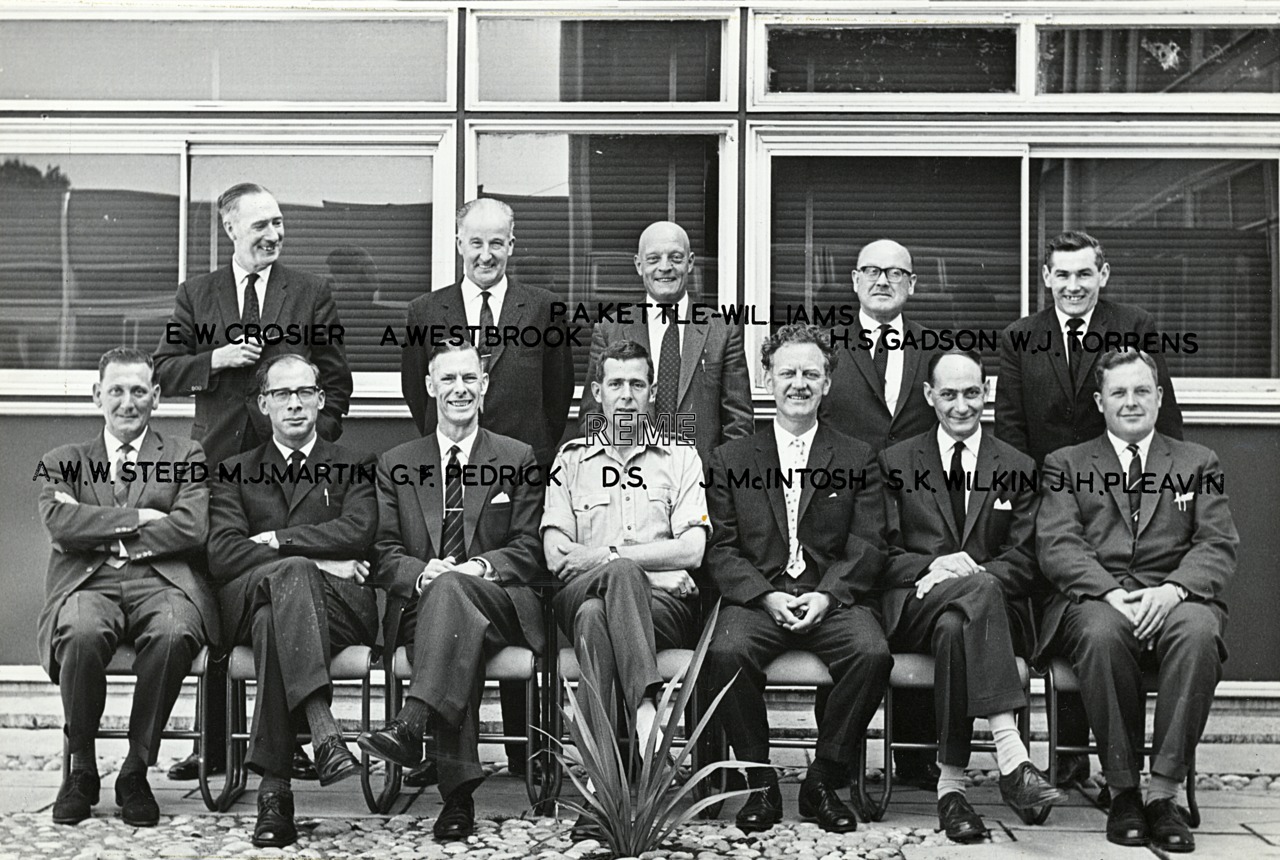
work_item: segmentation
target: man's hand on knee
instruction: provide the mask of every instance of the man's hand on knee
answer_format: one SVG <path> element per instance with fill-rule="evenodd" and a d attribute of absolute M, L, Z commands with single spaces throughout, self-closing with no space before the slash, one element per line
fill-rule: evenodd
<path fill-rule="evenodd" d="M 1138 598 L 1135 622 L 1135 634 L 1140 641 L 1149 639 L 1161 630 L 1164 623 L 1174 606 L 1181 602 L 1181 597 L 1173 584 L 1164 584 L 1159 586 L 1137 590 L 1131 593 L 1131 598 Z"/>
<path fill-rule="evenodd" d="M 334 560 L 322 559 L 314 561 L 317 567 L 324 572 L 341 579 L 352 580 L 359 584 L 363 584 L 369 575 L 369 563 L 363 560 Z"/>

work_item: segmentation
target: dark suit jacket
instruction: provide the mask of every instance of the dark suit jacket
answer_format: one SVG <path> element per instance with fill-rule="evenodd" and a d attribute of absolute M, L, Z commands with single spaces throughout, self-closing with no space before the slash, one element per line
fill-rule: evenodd
<path fill-rule="evenodd" d="M 892 635 L 906 602 L 913 597 L 915 583 L 925 574 L 930 563 L 938 556 L 964 551 L 998 580 L 1009 598 L 1022 598 L 1036 590 L 1039 579 L 1035 561 L 1035 517 L 1040 503 L 1033 481 L 1034 462 L 985 430 L 982 437 L 964 524 L 957 528 L 943 476 L 946 472 L 937 444 L 936 427 L 882 451 L 879 461 L 887 489 L 886 509 L 888 557 L 883 619 L 886 631 Z M 1012 471 L 1026 476 L 1026 483 L 994 488 L 993 476 Z M 915 476 L 927 470 L 932 492 L 915 482 Z"/>
<path fill-rule="evenodd" d="M 378 466 L 379 522 L 375 546 L 376 568 L 373 583 L 389 592 L 388 615 L 384 620 L 385 650 L 393 653 L 399 638 L 399 609 L 405 601 L 416 599 L 415 584 L 427 561 L 441 556 L 443 513 L 443 481 L 440 449 L 433 429 L 431 435 L 394 447 L 380 458 Z M 543 488 L 535 483 L 502 481 L 486 486 L 464 485 L 464 542 L 467 558 L 482 557 L 488 561 L 515 604 L 525 638 L 536 652 L 545 644 L 542 605 L 532 586 L 545 581 L 543 552 L 538 530 L 543 508 Z M 470 464 L 516 467 L 520 475 L 536 466 L 532 449 L 526 444 L 480 428 L 471 453 Z M 419 466 L 431 466 L 431 477 L 420 482 Z"/>
<path fill-rule="evenodd" d="M 1227 610 L 1220 595 L 1234 571 L 1239 538 L 1225 496 L 1204 485 L 1190 488 L 1188 499 L 1176 501 L 1183 490 L 1166 489 L 1143 496 L 1136 541 L 1130 529 L 1127 497 L 1119 484 L 1103 492 L 1105 474 L 1123 476 L 1118 458 L 1106 434 L 1096 439 L 1052 453 L 1045 460 L 1041 504 L 1037 520 L 1037 552 L 1043 574 L 1056 589 L 1047 606 L 1041 632 L 1039 655 L 1049 654 L 1067 602 L 1097 599 L 1118 586 L 1149 587 L 1169 582 L 1182 586 L 1192 599 L 1211 604 L 1224 622 Z M 1156 432 L 1142 470 L 1155 475 L 1155 487 L 1168 475 L 1176 482 L 1223 478 L 1216 453 L 1201 445 L 1175 440 Z M 1092 474 L 1095 488 L 1072 494 L 1055 487 L 1064 475 L 1071 486 Z"/>
<path fill-rule="evenodd" d="M 115 508 L 111 480 L 92 480 L 91 464 L 110 469 L 102 433 L 88 442 L 62 445 L 42 457 L 44 467 L 56 480 L 45 480 L 37 506 L 53 544 L 46 580 L 46 600 L 38 620 L 38 647 L 42 665 L 56 684 L 60 667 L 54 662 L 52 644 L 58 613 L 66 598 L 99 570 L 112 554 L 111 545 L 121 539 L 132 562 L 148 562 L 154 571 L 185 593 L 200 613 L 207 641 L 214 646 L 219 642 L 218 611 L 200 568 L 208 526 L 209 485 L 204 481 L 157 481 L 153 474 L 145 481 L 140 466 L 130 486 L 127 507 Z M 138 453 L 138 463 L 203 464 L 206 458 L 198 442 L 163 435 L 152 425 Z M 168 517 L 140 525 L 138 510 L 146 507 L 169 513 Z M 80 483 L 61 481 L 62 464 L 82 466 Z M 58 490 L 78 500 L 74 505 L 54 500 Z"/>
<path fill-rule="evenodd" d="M 804 481 L 799 507 L 798 536 L 807 564 L 819 575 L 816 590 L 831 594 L 841 605 L 863 602 L 878 590 L 885 557 L 880 549 L 885 519 L 880 474 L 873 451 L 866 445 L 820 423 L 809 454 L 808 469 L 865 471 L 865 486 L 853 483 L 816 489 L 813 482 Z M 728 442 L 712 452 L 707 499 L 713 527 L 705 568 L 728 604 L 746 605 L 772 591 L 786 574 L 789 541 L 784 490 L 779 484 L 765 490 L 729 485 L 730 470 L 738 477 L 776 475 L 781 468 L 772 423 L 768 428 L 748 438 Z"/>
<path fill-rule="evenodd" d="M 246 575 L 260 566 L 291 556 L 319 559 L 350 560 L 368 558 L 377 526 L 376 487 L 371 479 L 375 462 L 372 455 L 359 453 L 319 438 L 304 466 L 313 475 L 320 464 L 364 465 L 363 479 L 354 469 L 347 469 L 340 482 L 334 470 L 327 479 L 297 481 L 296 488 L 287 485 L 255 482 L 265 466 L 268 479 L 273 468 L 283 471 L 287 463 L 271 440 L 222 464 L 224 472 L 240 467 L 242 482 L 215 480 L 212 493 L 208 553 L 211 578 L 220 583 L 219 598 L 227 637 L 234 637 L 249 609 L 251 578 Z M 251 541 L 250 537 L 265 531 L 275 531 L 280 550 Z M 376 629 L 376 618 L 369 626 Z"/>
<path fill-rule="evenodd" d="M 1093 375 L 1099 353 L 1084 351 L 1082 369 L 1073 392 L 1070 385 L 1064 354 L 1065 347 L 1053 306 L 1012 324 L 1002 332 L 1000 344 L 1000 371 L 996 388 L 995 435 L 1032 457 L 1039 465 L 1049 452 L 1092 439 L 1105 432 L 1105 421 L 1092 396 L 1098 390 Z M 1099 300 L 1090 323 L 1089 332 L 1135 332 L 1141 336 L 1156 330 L 1153 315 L 1138 307 Z M 1157 430 L 1176 439 L 1182 439 L 1182 417 L 1162 354 L 1154 353 L 1160 385 L 1163 389 L 1163 400 L 1157 423 Z M 1027 338 L 1026 348 L 1015 348 L 1015 338 Z M 1048 337 L 1048 350 L 1036 351 Z"/>
<path fill-rule="evenodd" d="M 859 327 L 847 328 L 848 345 L 838 350 L 838 360 L 829 394 L 822 401 L 819 417 L 834 429 L 864 442 L 877 452 L 892 444 L 918 434 L 934 424 L 937 418 L 923 397 L 923 384 L 927 379 L 927 366 L 931 353 L 921 349 L 903 348 L 903 370 L 899 394 L 894 413 L 890 414 L 869 351 L 858 348 Z M 904 316 L 904 328 L 918 341 L 925 329 Z"/>
<path fill-rule="evenodd" d="M 196 413 L 191 435 L 204 445 L 210 464 L 216 464 L 246 450 L 244 437 L 246 421 L 252 422 L 258 441 L 271 439 L 270 420 L 256 407 L 256 365 L 211 373 L 212 350 L 227 343 L 227 327 L 240 322 L 237 290 L 231 265 L 191 279 L 180 285 L 169 325 L 175 325 L 179 343 L 172 344 L 164 334 L 154 355 L 156 377 L 165 396 L 196 395 Z M 340 325 L 336 307 L 325 279 L 277 263 L 273 265 L 260 314 L 261 325 Z M 324 388 L 326 400 L 318 422 L 319 436 L 332 441 L 339 437 L 354 385 L 342 345 L 313 345 L 281 343 L 264 345 L 260 362 L 285 352 L 305 356 L 320 369 L 319 385 Z M 212 342 L 197 343 L 197 328 L 209 326 L 213 329 Z"/>
<path fill-rule="evenodd" d="M 712 449 L 725 442 L 752 435 L 755 431 L 750 387 L 741 326 L 731 326 L 717 313 L 706 325 L 682 325 L 681 350 L 681 372 L 679 380 L 676 412 L 695 414 L 695 444 L 702 462 L 707 462 Z M 642 320 L 633 323 L 599 322 L 593 326 L 590 359 L 585 380 L 580 412 L 582 433 L 586 436 L 585 415 L 602 413 L 600 406 L 592 394 L 590 382 L 594 379 L 600 356 L 609 345 L 622 340 L 634 340 L 649 349 L 647 324 Z"/>
<path fill-rule="evenodd" d="M 572 348 L 568 345 L 549 346 L 542 340 L 535 346 L 494 346 L 489 371 L 489 385 L 480 419 L 481 427 L 529 444 L 534 450 L 537 464 L 550 465 L 566 426 L 573 394 L 574 376 Z M 425 383 L 431 346 L 428 326 L 465 327 L 467 322 L 460 283 L 418 297 L 409 304 L 406 323 L 411 330 L 423 326 L 425 342 L 407 345 L 402 351 L 402 391 L 420 432 L 426 437 L 436 431 L 437 415 L 434 400 L 428 396 Z M 505 327 L 565 328 L 561 321 L 552 322 L 551 305 L 556 297 L 541 288 L 522 286 L 508 278 L 508 288 L 496 326 Z"/>

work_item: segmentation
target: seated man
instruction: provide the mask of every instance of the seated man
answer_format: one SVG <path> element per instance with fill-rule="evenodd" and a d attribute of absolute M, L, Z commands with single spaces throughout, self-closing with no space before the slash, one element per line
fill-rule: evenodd
<path fill-rule="evenodd" d="M 786 650 L 811 651 L 828 666 L 835 682 L 818 726 L 816 756 L 800 789 L 799 810 L 803 818 L 816 818 L 822 829 L 838 833 L 855 831 L 858 821 L 836 792 L 848 782 L 847 767 L 885 692 L 893 662 L 879 623 L 879 606 L 874 597 L 885 559 L 880 546 L 885 514 L 873 449 L 818 422 L 818 406 L 829 391 L 836 354 L 826 334 L 815 326 L 790 325 L 780 328 L 761 348 L 765 382 L 778 406 L 773 425 L 751 437 L 726 443 L 712 452 L 708 498 L 714 527 L 707 567 L 724 600 L 704 669 L 711 689 L 720 690 L 738 676 L 719 708 L 725 733 L 739 761 L 769 762 L 769 730 L 763 692 L 765 666 Z M 751 796 L 736 817 L 737 826 L 747 832 L 768 830 L 782 818 L 782 800 L 774 770 L 748 768 L 748 783 L 763 790 Z M 840 477 L 817 490 L 806 469 Z M 763 491 L 751 485 L 757 480 L 765 482 Z"/>
<path fill-rule="evenodd" d="M 883 622 L 893 651 L 932 654 L 935 659 L 934 707 L 938 732 L 938 814 L 941 827 L 954 842 L 974 842 L 988 835 L 984 822 L 965 798 L 964 769 L 969 760 L 974 717 L 986 717 L 994 737 L 1001 795 L 1016 810 L 1059 802 L 1064 795 L 1032 766 L 1017 728 L 1014 710 L 1028 705 L 1015 662 L 1015 648 L 1006 600 L 1025 596 L 1035 587 L 1034 532 L 1037 495 L 1030 481 L 1035 466 L 1030 458 L 982 431 L 981 417 L 988 393 L 980 358 L 973 351 L 936 352 L 930 360 L 922 395 L 937 415 L 936 427 L 884 450 L 879 461 L 888 492 L 886 537 L 889 557 L 883 599 Z M 1027 484 L 995 487 L 998 474 L 1027 475 Z M 931 474 L 931 492 L 915 483 L 915 475 Z"/>
<path fill-rule="evenodd" d="M 383 634 L 388 653 L 405 644 L 413 669 L 406 702 L 395 718 L 380 730 L 360 735 L 359 746 L 373 756 L 409 768 L 422 762 L 422 738 L 429 722 L 434 729 L 443 807 L 432 828 L 436 839 L 462 840 L 474 831 L 473 792 L 485 778 L 478 755 L 479 713 L 487 660 L 508 644 L 540 650 L 544 643 L 541 604 L 532 587 L 542 572 L 542 552 L 537 533 L 543 499 L 532 447 L 479 426 L 479 414 L 489 379 L 476 348 L 467 342 L 436 345 L 427 364 L 426 390 L 434 401 L 434 429 L 428 436 L 397 446 L 382 456 L 378 471 L 379 521 L 375 583 L 390 593 Z M 493 466 L 500 480 L 481 483 L 465 469 L 475 465 Z"/>
<path fill-rule="evenodd" d="M 320 784 L 326 786 L 359 773 L 362 766 L 346 746 L 331 708 L 330 658 L 344 647 L 375 642 L 377 629 L 376 593 L 364 583 L 370 571 L 365 559 L 378 523 L 375 485 L 359 472 L 372 470 L 372 458 L 317 436 L 316 419 L 326 400 L 316 367 L 299 354 L 283 354 L 262 364 L 258 371 L 258 408 L 271 419 L 272 440 L 224 462 L 222 470 L 240 469 L 244 480 L 218 480 L 214 485 L 210 517 L 209 560 L 212 577 L 223 582 L 219 593 L 224 629 L 230 642 L 253 646 L 257 687 L 246 765 L 263 776 L 257 795 L 258 816 L 252 840 L 255 847 L 283 847 L 297 840 L 291 782 L 296 735 L 309 727 Z"/>
<path fill-rule="evenodd" d="M 1227 614 L 1221 593 L 1235 568 L 1238 537 L 1227 503 L 1224 480 L 1216 454 L 1203 446 L 1170 438 L 1154 430 L 1163 397 L 1154 360 L 1142 351 L 1105 352 L 1097 361 L 1095 402 L 1105 418 L 1106 433 L 1091 441 L 1055 451 L 1046 457 L 1036 539 L 1041 570 L 1058 592 L 1048 603 L 1038 656 L 1066 655 L 1076 670 L 1089 722 L 1096 735 L 1112 802 L 1107 824 L 1107 840 L 1122 845 L 1153 845 L 1169 852 L 1192 852 L 1195 843 L 1176 797 L 1207 721 L 1226 652 L 1222 636 Z M 1139 793 L 1140 745 L 1145 733 L 1142 669 L 1156 665 L 1159 670 L 1151 776 L 1145 808 Z"/>
<path fill-rule="evenodd" d="M 217 642 L 217 609 L 202 577 L 191 564 L 201 556 L 207 532 L 208 489 L 204 481 L 161 481 L 154 478 L 157 468 L 193 475 L 192 467 L 206 463 L 200 444 L 149 428 L 149 419 L 161 396 L 150 356 L 137 350 L 116 347 L 102 356 L 92 398 L 106 420 L 103 432 L 88 441 L 55 448 L 42 458 L 44 480 L 38 508 L 53 544 L 46 580 L 46 600 L 38 621 L 38 646 L 42 664 L 61 692 L 71 766 L 51 811 L 55 824 L 75 824 L 89 817 L 100 788 L 94 743 L 108 688 L 104 671 L 119 643 L 131 643 L 138 654 L 133 668 L 137 678 L 129 722 L 129 747 L 115 784 L 116 801 L 126 825 L 155 826 L 160 811 L 146 779 L 146 767 L 155 764 L 161 736 L 194 657 L 205 642 Z M 58 480 L 69 469 L 89 480 Z M 110 483 L 100 471 L 109 464 Z"/>
<path fill-rule="evenodd" d="M 708 525 L 701 462 L 692 444 L 658 444 L 645 433 L 654 373 L 647 349 L 635 341 L 621 340 L 604 348 L 590 386 L 608 424 L 600 434 L 566 442 L 555 460 L 561 485 L 549 485 L 541 527 L 548 566 L 563 584 L 552 600 L 561 626 L 572 641 L 581 663 L 589 652 L 601 675 L 601 694 L 606 707 L 613 704 L 615 683 L 619 686 L 628 714 L 633 714 L 642 751 L 657 718 L 656 697 L 663 686 L 656 659 L 657 650 L 687 647 L 697 632 L 697 589 L 690 573 L 702 563 Z M 591 827 L 581 818 L 574 828 L 575 839 L 588 836 Z"/>

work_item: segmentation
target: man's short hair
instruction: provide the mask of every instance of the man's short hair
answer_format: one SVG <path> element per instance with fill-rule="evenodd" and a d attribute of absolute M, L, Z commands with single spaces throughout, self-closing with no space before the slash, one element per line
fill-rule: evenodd
<path fill-rule="evenodd" d="M 795 323 L 783 326 L 766 339 L 761 349 L 761 363 L 766 370 L 771 370 L 773 356 L 783 345 L 811 343 L 819 348 L 823 356 L 826 375 L 830 376 L 836 367 L 838 356 L 828 333 L 816 325 Z"/>
<path fill-rule="evenodd" d="M 1140 361 L 1148 367 L 1157 386 L 1159 385 L 1159 374 L 1154 360 L 1146 351 L 1132 349 L 1106 351 L 1099 356 L 1095 369 L 1095 380 L 1098 392 L 1103 391 L 1103 379 L 1106 372 L 1111 369 Z"/>
<path fill-rule="evenodd" d="M 981 357 L 975 350 L 969 349 L 952 348 L 945 350 L 937 351 L 930 357 L 927 367 L 927 378 L 931 386 L 935 384 L 935 369 L 942 359 L 948 356 L 961 356 L 967 358 L 976 364 L 980 372 L 984 371 Z M 985 383 L 985 373 L 983 377 Z"/>
<path fill-rule="evenodd" d="M 1100 270 L 1105 263 L 1105 254 L 1102 244 L 1088 233 L 1081 231 L 1064 231 L 1048 241 L 1045 247 L 1043 259 L 1043 264 L 1046 269 L 1051 269 L 1054 252 L 1072 252 L 1091 247 L 1095 253 L 1095 265 Z"/>
<path fill-rule="evenodd" d="M 513 209 L 506 203 L 498 198 L 488 197 L 480 197 L 466 202 L 457 210 L 455 218 L 455 233 L 460 233 L 461 226 L 467 215 L 477 206 L 483 203 L 489 203 L 495 205 L 503 212 L 509 223 L 511 236 L 514 236 L 515 217 Z"/>
<path fill-rule="evenodd" d="M 217 205 L 220 221 L 225 221 L 231 211 L 235 209 L 240 199 L 245 196 L 262 193 L 271 194 L 266 188 L 258 184 L 246 182 L 234 185 L 223 192 L 218 198 Z"/>
<path fill-rule="evenodd" d="M 295 361 L 311 368 L 317 385 L 320 386 L 320 371 L 318 366 L 300 354 L 292 353 L 283 353 L 274 356 L 260 364 L 256 372 L 256 381 L 258 394 L 263 394 L 267 389 L 269 371 L 276 365 L 286 361 Z"/>
<path fill-rule="evenodd" d="M 446 353 L 468 351 L 475 352 L 479 361 L 480 357 L 478 348 L 469 340 L 464 338 L 453 338 L 439 341 L 434 344 L 429 354 L 427 365 L 429 372 L 437 357 Z M 483 360 L 480 361 L 483 370 Z"/>
<path fill-rule="evenodd" d="M 642 359 L 646 362 L 647 368 L 648 382 L 653 383 L 655 374 L 652 359 L 647 348 L 638 342 L 630 340 L 620 340 L 609 344 L 601 354 L 595 368 L 594 382 L 603 384 L 604 378 L 604 367 L 605 361 L 610 359 L 624 361 Z"/>
<path fill-rule="evenodd" d="M 152 372 L 154 382 L 154 365 L 152 357 L 149 353 L 131 347 L 116 347 L 109 350 L 101 356 L 98 365 L 100 382 L 104 377 L 106 368 L 112 364 L 122 364 L 126 365 L 139 364 L 145 364 Z"/>

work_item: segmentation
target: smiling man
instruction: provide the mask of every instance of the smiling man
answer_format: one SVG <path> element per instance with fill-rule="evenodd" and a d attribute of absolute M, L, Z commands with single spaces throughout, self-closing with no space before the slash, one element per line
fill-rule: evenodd
<path fill-rule="evenodd" d="M 1193 851 L 1194 841 L 1176 797 L 1205 727 L 1226 652 L 1222 636 L 1228 612 L 1221 595 L 1235 568 L 1239 538 L 1223 490 L 1225 484 L 1216 453 L 1202 446 L 1169 438 L 1155 429 L 1164 393 L 1158 383 L 1157 364 L 1146 352 L 1105 352 L 1097 361 L 1095 404 L 1105 421 L 1106 432 L 1091 441 L 1054 452 L 1045 459 L 1042 500 L 1037 522 L 1037 548 L 1042 571 L 1056 590 L 1047 606 L 1037 656 L 1066 655 L 1075 667 L 1089 720 L 1098 740 L 1104 775 L 1112 796 L 1106 838 L 1115 844 L 1138 846 L 1150 843 L 1167 852 Z M 1150 782 L 1144 807 L 1139 787 L 1145 720 L 1143 669 L 1159 667 Z"/>

